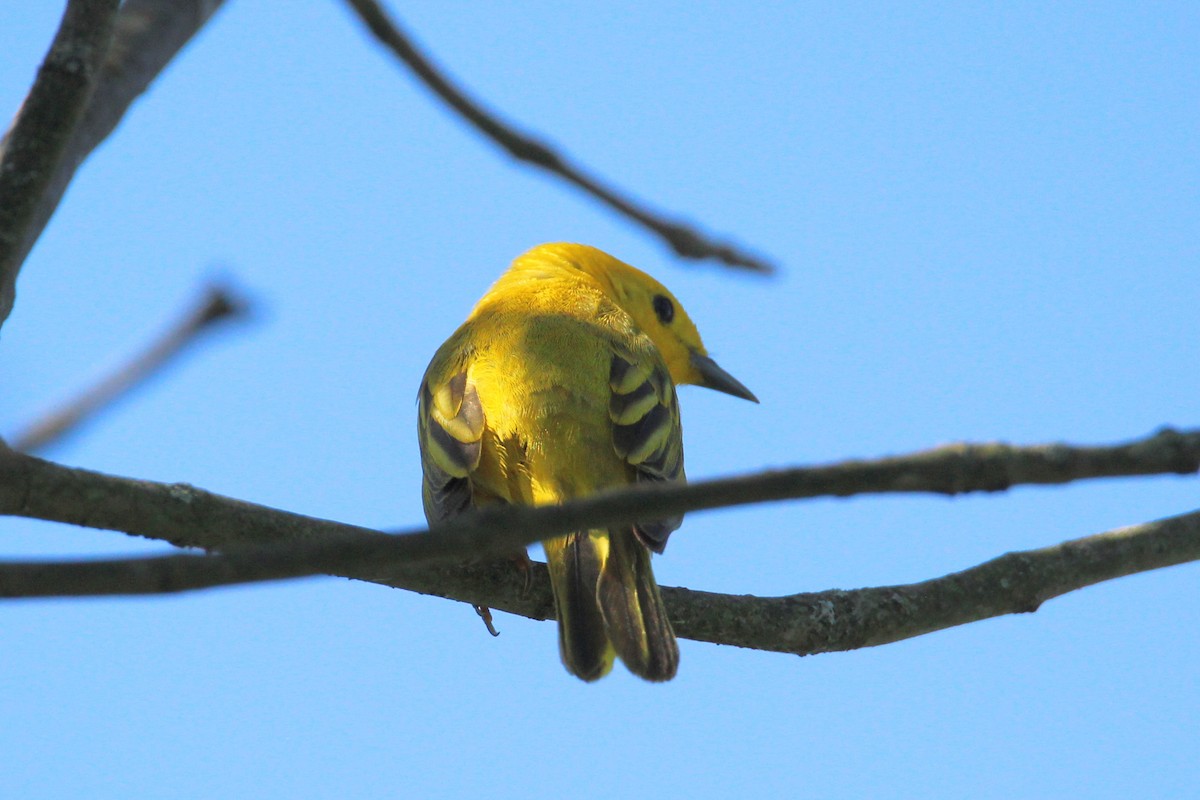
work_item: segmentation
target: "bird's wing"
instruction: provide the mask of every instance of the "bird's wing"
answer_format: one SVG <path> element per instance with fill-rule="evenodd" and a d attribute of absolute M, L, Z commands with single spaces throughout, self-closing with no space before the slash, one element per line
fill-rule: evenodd
<path fill-rule="evenodd" d="M 455 516 L 470 507 L 472 498 L 471 473 L 479 466 L 485 422 L 483 409 L 474 386 L 468 382 L 465 369 L 444 381 L 430 383 L 437 377 L 427 373 L 422 383 L 418 401 L 419 439 L 423 476 L 423 500 L 426 517 L 432 525 Z"/>
<path fill-rule="evenodd" d="M 636 356 L 632 351 L 616 348 L 612 357 L 609 379 L 611 394 L 609 404 L 613 444 L 616 453 L 634 468 L 636 481 L 671 481 L 684 480 L 682 428 L 675 388 L 662 360 L 645 353 Z M 661 553 L 671 532 L 679 527 L 683 517 L 678 515 L 670 518 L 637 523 L 634 529 L 640 540 L 653 551 Z"/>

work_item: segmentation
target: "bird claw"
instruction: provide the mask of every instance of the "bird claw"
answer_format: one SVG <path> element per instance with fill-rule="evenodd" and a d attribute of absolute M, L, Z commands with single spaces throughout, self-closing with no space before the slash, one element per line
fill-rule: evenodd
<path fill-rule="evenodd" d="M 512 555 L 510 559 L 521 575 L 521 584 L 520 597 L 525 600 L 531 592 L 533 581 L 532 563 L 526 552 Z M 472 605 L 475 611 L 484 623 L 489 633 L 493 636 L 500 636 L 499 631 L 495 628 L 491 611 L 489 607 L 481 605 Z"/>
<path fill-rule="evenodd" d="M 523 553 L 511 557 L 516 568 L 521 573 L 521 585 L 520 598 L 523 600 L 528 598 L 532 589 L 533 581 L 533 576 L 532 563 L 527 553 Z"/>
<path fill-rule="evenodd" d="M 489 633 L 494 637 L 499 636 L 499 631 L 494 627 L 492 614 L 489 607 L 480 605 L 472 605 L 475 611 L 483 621 Z"/>

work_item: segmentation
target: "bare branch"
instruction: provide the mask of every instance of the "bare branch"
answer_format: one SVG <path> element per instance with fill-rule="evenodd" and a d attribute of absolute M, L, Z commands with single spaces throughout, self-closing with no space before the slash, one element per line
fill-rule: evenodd
<path fill-rule="evenodd" d="M 52 178 L 67 154 L 69 141 L 95 88 L 99 66 L 109 47 L 119 0 L 69 0 L 57 33 L 41 66 L 33 86 L 0 147 L 0 325 L 7 318 L 14 304 L 16 278 L 28 248 L 23 246 L 34 223 L 39 205 L 51 191 Z"/>
<path fill-rule="evenodd" d="M 690 639 L 800 655 L 851 650 L 885 644 L 997 616 L 1035 612 L 1044 601 L 1094 584 L 1145 571 L 1200 560 L 1200 511 L 1068 541 L 1041 549 L 1009 553 L 969 569 L 920 583 L 845 591 L 837 590 L 770 598 L 713 594 L 670 587 L 661 589 L 678 633 Z"/>
<path fill-rule="evenodd" d="M 474 127 L 517 159 L 551 172 L 661 237 L 681 257 L 691 259 L 715 259 L 727 265 L 762 273 L 774 272 L 772 265 L 729 244 L 712 240 L 692 227 L 653 213 L 573 164 L 550 145 L 517 131 L 470 98 L 433 64 L 389 16 L 376 0 L 348 0 L 349 4 L 376 39 L 393 52 L 426 86 Z"/>
<path fill-rule="evenodd" d="M 1043 549 L 1008 554 L 968 570 L 916 584 L 845 591 L 834 590 L 772 598 L 715 594 L 672 587 L 662 589 L 677 633 L 684 638 L 801 655 L 874 646 L 1004 614 L 1035 611 L 1045 600 L 1100 582 L 1143 571 L 1200 560 L 1200 512 L 1078 539 Z M 487 605 L 540 620 L 552 615 L 548 579 L 543 565 L 532 564 L 533 590 L 525 591 L 516 570 L 496 561 L 463 567 L 431 567 L 422 575 L 420 564 L 480 544 L 481 552 L 503 550 L 513 528 L 481 525 L 465 531 L 454 524 L 441 531 L 396 537 L 260 508 L 277 519 L 273 535 L 298 541 L 311 571 L 298 573 L 290 551 L 276 547 L 232 547 L 222 556 L 181 556 L 68 563 L 0 563 L 0 597 L 162 593 L 325 571 L 424 592 L 412 583 L 438 585 L 436 594 L 475 603 L 486 596 Z M 226 505 L 224 517 L 254 518 L 256 508 L 183 487 L 148 484 L 145 490 L 168 493 L 204 517 L 215 503 Z M 407 561 L 392 577 L 379 577 L 380 565 L 400 557 Z M 36 479 L 23 487 L 6 479 L 4 500 L 19 490 L 37 492 Z M 326 527 L 335 534 L 329 542 L 312 544 L 311 533 Z M 134 497 L 128 509 L 139 517 L 149 512 Z M 455 586 L 474 582 L 473 590 L 459 593 Z M 65 469 L 41 461 L 35 468 Z M 537 516 L 548 509 L 525 509 Z M 123 480 L 98 476 L 104 483 Z M 67 497 L 72 487 L 59 487 Z"/>
<path fill-rule="evenodd" d="M 4 165 L 0 178 L 0 210 L 16 202 L 11 210 L 0 213 L 0 324 L 13 308 L 16 273 L 51 217 L 79 166 L 99 143 L 112 132 L 129 107 L 222 4 L 223 0 L 134 0 L 79 3 L 73 0 L 67 10 L 84 5 L 108 8 L 120 5 L 106 56 L 102 48 L 90 52 L 96 58 L 105 57 L 97 75 L 94 62 L 87 74 L 95 88 L 81 118 L 77 106 L 69 120 L 66 115 L 72 107 L 55 93 L 49 99 L 53 113 L 28 119 L 30 134 L 20 133 L 36 99 L 43 91 L 41 74 L 0 149 Z M 28 183 L 7 188 L 6 181 L 17 179 L 22 170 L 10 177 L 8 164 L 29 137 L 55 138 L 58 156 L 37 172 L 37 186 Z M 93 41 L 106 30 L 89 22 L 83 33 Z M 77 103 L 88 100 L 85 89 L 74 98 Z M 17 224 L 8 220 L 19 217 L 25 221 Z"/>
<path fill-rule="evenodd" d="M 254 568 L 284 578 L 281 568 L 286 560 L 290 575 L 307 574 L 321 569 L 294 571 L 293 552 L 304 549 L 329 566 L 328 573 L 481 604 L 492 598 L 521 595 L 522 580 L 493 569 L 494 565 L 475 564 L 461 568 L 389 566 L 398 546 L 402 557 L 413 560 L 464 553 L 485 553 L 496 543 L 529 541 L 510 524 L 506 533 L 491 524 L 487 515 L 476 515 L 455 525 L 448 535 L 392 536 L 360 527 L 311 518 L 215 495 L 184 484 L 165 484 L 128 479 L 58 465 L 0 446 L 0 514 L 29 517 L 122 532 L 168 542 L 177 546 L 225 551 L 235 563 L 230 574 Z M 335 569 L 333 563 L 345 557 L 347 564 Z M 263 546 L 275 546 L 269 560 Z M 528 596 L 521 603 L 530 609 Z M 503 603 L 487 603 L 501 609 Z"/>
<path fill-rule="evenodd" d="M 98 384 L 70 402 L 34 423 L 14 437 L 11 448 L 25 452 L 37 452 L 56 442 L 135 389 L 161 370 L 218 323 L 246 316 L 249 304 L 226 287 L 213 285 L 206 287 L 201 298 L 151 346 Z"/>
<path fill-rule="evenodd" d="M 1109 447 L 953 445 L 906 456 L 779 471 L 685 485 L 645 484 L 553 507 L 496 506 L 465 515 L 437 528 L 392 536 L 361 528 L 297 515 L 226 498 L 184 485 L 135 481 L 61 466 L 12 451 L 0 452 L 0 513 L 113 530 L 226 553 L 217 559 L 164 559 L 159 574 L 149 562 L 131 567 L 153 591 L 174 591 L 212 585 L 328 573 L 367 580 L 543 618 L 549 606 L 529 607 L 517 584 L 481 563 L 462 568 L 420 567 L 419 562 L 510 553 L 518 547 L 564 532 L 695 510 L 776 500 L 871 493 L 997 491 L 1018 484 L 1045 484 L 1100 477 L 1195 472 L 1200 466 L 1200 431 L 1180 432 L 1164 430 L 1144 439 Z M 101 578 L 89 578 L 88 586 L 100 586 Z M 118 570 L 112 564 L 96 570 Z"/>

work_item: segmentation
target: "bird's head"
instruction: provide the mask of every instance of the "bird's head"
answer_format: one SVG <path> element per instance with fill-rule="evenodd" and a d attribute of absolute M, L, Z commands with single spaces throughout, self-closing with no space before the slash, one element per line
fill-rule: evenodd
<path fill-rule="evenodd" d="M 668 289 L 649 275 L 596 248 L 578 244 L 548 244 L 534 249 L 527 256 L 539 253 L 564 259 L 596 280 L 614 303 L 631 316 L 639 328 L 650 337 L 662 356 L 675 384 L 699 385 L 758 403 L 756 395 L 709 357 L 696 327 L 680 303 Z"/>

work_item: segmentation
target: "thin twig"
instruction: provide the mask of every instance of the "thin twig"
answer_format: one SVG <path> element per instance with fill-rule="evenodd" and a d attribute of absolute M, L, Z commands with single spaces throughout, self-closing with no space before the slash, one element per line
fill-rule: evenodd
<path fill-rule="evenodd" d="M 112 29 L 111 43 L 97 74 L 92 66 L 94 88 L 81 119 L 76 108 L 73 123 L 65 115 L 75 107 L 59 99 L 57 92 L 41 88 L 43 79 L 40 75 L 0 150 L 5 164 L 0 180 L 0 296 L 0 325 L 11 311 L 17 272 L 51 217 L 76 171 L 96 146 L 111 133 L 135 99 L 140 96 L 183 47 L 222 5 L 223 0 L 124 0 Z M 27 182 L 10 193 L 3 181 L 19 178 L 27 169 L 8 175 L 9 153 L 19 150 L 29 136 L 55 138 L 61 148 L 55 162 L 36 171 L 37 187 Z M 32 105 L 41 94 L 51 94 L 52 113 L 28 119 L 29 135 L 20 132 Z M 104 27 L 89 23 L 82 35 L 94 38 L 104 33 Z M 11 196 L 16 205 L 7 211 L 10 218 L 19 216 L 25 220 L 21 225 L 6 220 L 3 209 L 9 205 Z M 108 0 L 100 5 L 116 7 L 117 0 Z M 68 15 L 78 3 L 73 1 L 68 8 Z"/>
<path fill-rule="evenodd" d="M 210 285 L 186 313 L 143 352 L 76 398 L 30 425 L 14 437 L 11 445 L 13 449 L 29 453 L 39 452 L 77 429 L 143 384 L 174 360 L 201 337 L 222 322 L 244 317 L 249 313 L 248 303 L 226 286 Z"/>
<path fill-rule="evenodd" d="M 38 209 L 51 191 L 52 178 L 67 154 L 69 141 L 82 116 L 95 87 L 99 68 L 111 41 L 119 0 L 69 0 L 59 29 L 39 70 L 33 86 L 0 146 L 0 326 L 8 318 L 15 300 L 15 281 L 28 248 L 23 246 L 35 224 Z"/>
<path fill-rule="evenodd" d="M 1163 430 L 1149 437 L 1119 445 L 1102 447 L 979 445 L 952 445 L 906 456 L 787 470 L 681 485 L 642 485 L 552 507 L 497 506 L 466 514 L 431 531 L 423 529 L 397 535 L 301 516 L 215 495 L 186 485 L 136 481 L 62 466 L 14 452 L 0 452 L 0 513 L 121 531 L 178 545 L 222 551 L 224 555 L 207 559 L 173 555 L 135 567 L 156 591 L 291 577 L 325 573 L 368 580 L 532 616 L 549 614 L 546 605 L 529 606 L 520 586 L 478 564 L 460 571 L 438 567 L 422 569 L 420 562 L 511 553 L 520 546 L 564 532 L 697 510 L 776 500 L 875 493 L 930 492 L 949 495 L 973 491 L 997 491 L 1019 484 L 1054 484 L 1089 478 L 1193 472 L 1200 468 L 1200 432 Z"/>
<path fill-rule="evenodd" d="M 390 50 L 433 92 L 474 127 L 517 159 L 544 169 L 560 177 L 661 237 L 681 257 L 691 259 L 715 259 L 727 265 L 770 274 L 775 268 L 766 261 L 726 243 L 714 241 L 692 227 L 654 213 L 589 174 L 546 143 L 515 130 L 468 96 L 422 54 L 411 39 L 375 0 L 346 0 L 376 39 Z"/>

